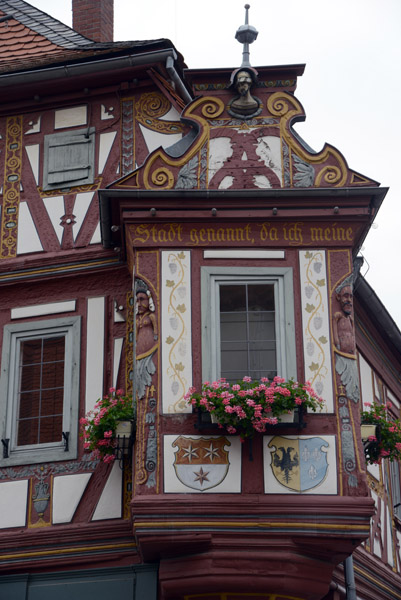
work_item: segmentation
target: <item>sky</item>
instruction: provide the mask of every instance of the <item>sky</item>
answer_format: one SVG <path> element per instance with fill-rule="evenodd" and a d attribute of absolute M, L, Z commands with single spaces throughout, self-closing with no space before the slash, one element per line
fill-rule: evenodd
<path fill-rule="evenodd" d="M 288 0 L 284 3 L 267 0 L 250 0 L 250 22 L 259 32 L 257 40 L 252 44 L 250 60 L 253 67 L 271 65 L 306 64 L 305 74 L 298 79 L 296 94 L 306 113 L 306 122 L 295 124 L 295 129 L 316 152 L 320 151 L 326 142 L 336 147 L 345 157 L 350 168 L 390 188 L 362 250 L 365 261 L 362 272 L 401 329 L 401 278 L 400 273 L 401 189 L 399 141 L 401 137 L 401 118 L 398 107 L 401 97 L 401 79 L 399 72 L 401 61 L 401 0 Z M 244 2 L 237 0 L 154 0 L 147 2 L 136 0 L 114 0 L 114 41 L 168 38 L 182 54 L 189 68 L 238 68 L 242 58 L 242 47 L 235 39 L 235 32 L 244 21 Z M 31 4 L 70 26 L 72 22 L 71 0 L 29 0 Z"/>

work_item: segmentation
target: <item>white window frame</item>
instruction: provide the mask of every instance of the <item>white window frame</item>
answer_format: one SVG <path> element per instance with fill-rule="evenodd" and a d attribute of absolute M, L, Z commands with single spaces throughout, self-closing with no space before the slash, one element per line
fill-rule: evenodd
<path fill-rule="evenodd" d="M 80 346 L 80 317 L 75 316 L 35 322 L 17 323 L 4 326 L 0 387 L 0 433 L 3 440 L 8 440 L 8 457 L 3 456 L 3 443 L 0 451 L 0 467 L 24 464 L 30 464 L 53 461 L 69 460 L 77 457 L 78 437 L 78 429 Z M 65 336 L 64 392 L 62 432 L 68 432 L 68 451 L 64 439 L 57 442 L 20 446 L 17 445 L 17 417 L 18 407 L 20 344 L 24 340 L 56 336 Z"/>
<path fill-rule="evenodd" d="M 396 461 L 393 462 L 389 461 L 390 476 L 391 482 L 391 499 L 393 510 L 393 514 L 401 523 L 401 491 L 400 468 L 400 464 Z"/>
<path fill-rule="evenodd" d="M 273 284 L 275 292 L 275 312 L 277 360 L 277 374 L 287 379 L 292 378 L 296 379 L 296 357 L 294 307 L 293 278 L 293 269 L 289 267 L 276 268 L 272 267 L 219 267 L 201 267 L 201 299 L 202 321 L 202 380 L 217 380 L 220 376 L 220 358 L 219 295 L 219 284 L 244 284 L 248 283 Z M 244 376 L 248 374 L 244 372 Z"/>

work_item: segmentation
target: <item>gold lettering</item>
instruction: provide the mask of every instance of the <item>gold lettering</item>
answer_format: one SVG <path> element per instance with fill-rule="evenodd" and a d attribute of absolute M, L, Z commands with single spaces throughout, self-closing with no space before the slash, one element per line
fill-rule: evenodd
<path fill-rule="evenodd" d="M 324 241 L 323 233 L 323 229 L 319 227 L 311 227 L 311 238 L 312 242 L 315 242 Z"/>
<path fill-rule="evenodd" d="M 278 232 L 277 228 L 276 227 L 272 227 L 270 230 L 270 240 L 273 241 L 279 241 Z"/>
<path fill-rule="evenodd" d="M 134 235 L 133 242 L 139 242 L 146 243 L 149 238 L 150 234 L 146 224 L 142 224 L 137 226 L 134 230 Z"/>
<path fill-rule="evenodd" d="M 200 229 L 199 232 L 199 237 L 201 242 L 204 243 L 206 242 L 206 238 L 205 237 L 206 233 L 205 229 Z"/>
<path fill-rule="evenodd" d="M 225 241 L 225 230 L 222 228 L 218 228 L 216 232 L 217 241 Z"/>
<path fill-rule="evenodd" d="M 215 230 L 212 228 L 208 228 L 207 231 L 208 238 L 208 242 L 214 242 L 215 240 Z"/>
<path fill-rule="evenodd" d="M 235 232 L 236 234 L 236 241 L 244 241 L 244 233 L 243 228 L 236 228 Z"/>
<path fill-rule="evenodd" d="M 347 241 L 353 241 L 353 232 L 352 227 L 348 227 L 346 231 L 346 237 Z"/>
<path fill-rule="evenodd" d="M 289 238 L 291 245 L 297 245 L 302 244 L 303 240 L 302 229 L 302 223 L 297 222 L 290 227 L 288 232 Z"/>
<path fill-rule="evenodd" d="M 195 245 L 198 245 L 199 243 L 198 235 L 197 234 L 197 230 L 195 229 L 191 229 L 190 232 L 190 238 L 191 242 Z"/>

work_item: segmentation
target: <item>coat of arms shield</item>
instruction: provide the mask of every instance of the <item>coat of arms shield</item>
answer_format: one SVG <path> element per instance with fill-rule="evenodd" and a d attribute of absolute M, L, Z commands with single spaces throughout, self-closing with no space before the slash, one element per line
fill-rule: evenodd
<path fill-rule="evenodd" d="M 328 447 L 329 443 L 325 440 L 319 437 L 303 438 L 288 438 L 280 436 L 275 436 L 268 444 L 268 448 L 276 448 L 271 454 L 271 468 L 275 477 L 280 484 L 296 492 L 303 492 L 319 486 L 326 478 L 328 466 L 327 457 L 327 452 L 323 449 Z"/>
<path fill-rule="evenodd" d="M 230 442 L 224 436 L 216 438 L 193 438 L 184 436 L 180 436 L 171 444 L 179 449 L 175 453 L 175 459 L 174 466 L 177 477 L 185 486 L 199 491 L 203 491 L 217 486 L 223 481 L 227 474 L 229 467 L 228 451 L 225 450 L 225 446 L 231 446 Z"/>

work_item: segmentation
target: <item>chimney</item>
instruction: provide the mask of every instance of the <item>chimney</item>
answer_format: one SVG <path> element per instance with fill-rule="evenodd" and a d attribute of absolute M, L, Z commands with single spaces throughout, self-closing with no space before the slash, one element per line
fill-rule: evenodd
<path fill-rule="evenodd" d="M 72 0 L 73 25 L 73 29 L 82 35 L 96 42 L 109 42 L 113 41 L 114 0 Z"/>

